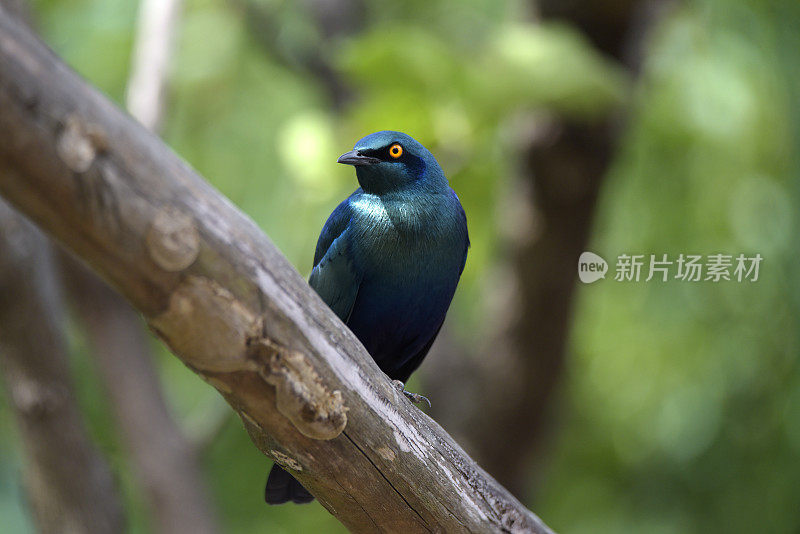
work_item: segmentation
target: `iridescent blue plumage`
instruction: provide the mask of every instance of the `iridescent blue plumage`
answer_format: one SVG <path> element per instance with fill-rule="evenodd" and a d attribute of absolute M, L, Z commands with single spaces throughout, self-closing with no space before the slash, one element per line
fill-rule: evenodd
<path fill-rule="evenodd" d="M 367 136 L 357 142 L 353 150 L 339 158 L 339 162 L 354 165 L 360 187 L 336 208 L 325 223 L 318 241 L 309 283 L 336 314 L 352 330 L 379 366 L 391 378 L 405 382 L 425 357 L 441 327 L 465 264 L 469 242 L 464 210 L 434 156 L 416 140 L 400 132 L 382 131 Z M 267 502 L 306 502 L 310 497 L 296 481 L 277 474 L 274 468 L 267 485 Z"/>
<path fill-rule="evenodd" d="M 469 244 L 464 211 L 433 155 L 413 138 L 399 132 L 383 131 L 368 136 L 357 142 L 351 155 L 361 187 L 336 208 L 324 226 L 316 250 L 313 269 L 309 282 L 331 308 L 352 330 L 385 373 L 391 378 L 406 381 L 425 356 L 441 326 L 463 269 Z M 402 153 L 396 160 L 387 151 L 395 143 L 400 145 Z M 361 161 L 358 156 L 371 158 L 378 161 Z"/>

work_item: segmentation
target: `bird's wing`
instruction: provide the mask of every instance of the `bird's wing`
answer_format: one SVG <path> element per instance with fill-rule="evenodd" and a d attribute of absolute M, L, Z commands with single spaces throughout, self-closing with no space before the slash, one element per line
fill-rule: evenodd
<path fill-rule="evenodd" d="M 362 278 L 353 264 L 348 232 L 350 217 L 349 208 L 344 201 L 331 215 L 325 225 L 318 240 L 313 269 L 309 279 L 310 285 L 342 321 L 347 321 L 352 310 Z"/>
<path fill-rule="evenodd" d="M 316 267 L 331 246 L 334 240 L 342 234 L 350 223 L 351 215 L 349 202 L 352 197 L 358 194 L 362 190 L 358 189 L 349 197 L 340 203 L 328 218 L 319 236 L 315 251 L 313 266 Z"/>

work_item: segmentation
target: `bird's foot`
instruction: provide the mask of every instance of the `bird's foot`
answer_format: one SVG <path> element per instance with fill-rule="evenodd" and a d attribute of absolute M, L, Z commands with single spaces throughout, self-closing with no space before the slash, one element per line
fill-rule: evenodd
<path fill-rule="evenodd" d="M 423 402 L 427 403 L 427 404 L 430 409 L 431 405 L 430 400 L 426 397 L 420 394 L 410 392 L 405 389 L 405 385 L 402 381 L 398 380 L 393 380 L 394 386 L 402 393 L 413 403 L 418 404 Z"/>

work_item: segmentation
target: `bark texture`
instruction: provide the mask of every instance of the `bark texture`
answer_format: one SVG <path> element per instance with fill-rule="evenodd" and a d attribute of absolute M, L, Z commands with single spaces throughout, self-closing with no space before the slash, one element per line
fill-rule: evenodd
<path fill-rule="evenodd" d="M 34 522 L 39 532 L 50 534 L 68 532 L 95 533 L 122 532 L 124 519 L 113 478 L 104 458 L 91 442 L 77 404 L 72 387 L 65 340 L 62 334 L 63 307 L 49 242 L 33 225 L 0 199 L 0 368 L 11 408 L 19 425 L 25 460 L 25 487 Z"/>
<path fill-rule="evenodd" d="M 97 270 L 145 316 L 150 326 L 191 369 L 216 388 L 239 414 L 256 445 L 297 477 L 331 513 L 353 531 L 456 532 L 550 532 L 546 526 L 469 458 L 437 424 L 403 398 L 351 334 L 318 297 L 261 231 L 150 133 L 82 81 L 25 28 L 0 11 L 0 132 L 0 193 Z"/>

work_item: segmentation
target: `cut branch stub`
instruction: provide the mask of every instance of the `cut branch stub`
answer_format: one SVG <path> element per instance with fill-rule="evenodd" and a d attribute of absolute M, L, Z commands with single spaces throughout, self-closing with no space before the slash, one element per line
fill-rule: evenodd
<path fill-rule="evenodd" d="M 71 170 L 77 173 L 83 173 L 89 169 L 97 154 L 103 151 L 106 145 L 106 137 L 96 126 L 88 125 L 75 114 L 67 116 L 63 129 L 58 138 L 56 147 L 60 157 Z"/>
<path fill-rule="evenodd" d="M 276 387 L 276 405 L 281 414 L 288 418 L 303 435 L 316 439 L 327 440 L 337 437 L 344 429 L 347 423 L 347 408 L 343 402 L 341 391 L 337 390 L 331 391 L 308 360 L 301 352 L 280 347 L 267 338 L 259 338 L 250 341 L 251 356 L 259 361 L 260 374 L 266 382 Z"/>
<path fill-rule="evenodd" d="M 191 216 L 186 214 L 176 207 L 168 206 L 157 212 L 147 232 L 146 237 L 147 250 L 151 258 L 159 267 L 169 272 L 177 272 L 190 266 L 198 256 L 200 248 L 200 240 L 197 228 Z"/>

